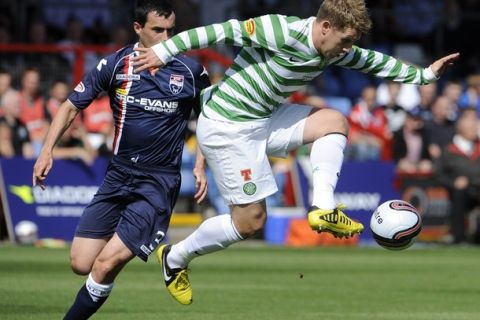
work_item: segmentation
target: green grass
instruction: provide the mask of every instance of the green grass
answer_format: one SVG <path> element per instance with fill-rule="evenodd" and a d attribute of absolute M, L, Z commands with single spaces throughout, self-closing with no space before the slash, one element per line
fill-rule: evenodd
<path fill-rule="evenodd" d="M 194 303 L 190 306 L 181 306 L 169 296 L 164 288 L 157 265 L 153 260 L 146 264 L 136 259 L 127 266 L 116 281 L 116 286 L 109 299 L 93 319 L 164 319 L 168 320 L 241 319 L 314 319 L 397 320 L 412 319 L 416 320 L 433 319 L 437 320 L 480 319 L 480 249 L 469 247 L 465 248 L 443 247 L 412 249 L 400 252 L 392 252 L 378 248 L 330 248 L 296 249 L 263 246 L 253 248 L 234 246 L 228 250 L 197 259 L 191 265 L 192 272 L 190 276 L 194 289 Z M 5 246 L 0 248 L 0 319 L 60 319 L 73 300 L 84 279 L 71 273 L 68 263 L 68 251 L 61 249 L 41 249 Z"/>

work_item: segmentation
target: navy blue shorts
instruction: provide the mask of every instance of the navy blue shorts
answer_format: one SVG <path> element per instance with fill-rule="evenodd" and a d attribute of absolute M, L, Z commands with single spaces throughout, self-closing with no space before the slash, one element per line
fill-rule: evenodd
<path fill-rule="evenodd" d="M 99 239 L 109 238 L 116 232 L 127 247 L 137 256 L 146 262 L 149 254 L 154 251 L 167 233 L 172 211 L 177 199 L 181 182 L 180 170 L 155 169 L 131 163 L 120 159 L 114 158 L 109 165 L 103 182 L 91 202 L 86 208 L 77 227 L 75 235 L 81 237 Z"/>

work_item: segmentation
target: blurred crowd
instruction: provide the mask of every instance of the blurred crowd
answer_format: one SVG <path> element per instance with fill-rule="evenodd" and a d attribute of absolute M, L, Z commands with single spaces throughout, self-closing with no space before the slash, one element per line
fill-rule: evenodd
<path fill-rule="evenodd" d="M 373 21 L 373 30 L 362 39 L 360 45 L 393 55 L 419 65 L 427 63 L 447 53 L 458 51 L 462 52 L 462 63 L 451 72 L 456 78 L 464 78 L 470 73 L 480 71 L 480 42 L 471 40 L 470 33 L 478 28 L 480 20 L 480 2 L 475 0 L 419 0 L 368 0 L 367 4 Z M 73 0 L 69 1 L 47 0 L 3 0 L 0 4 L 0 44 L 16 43 L 69 45 L 74 44 L 96 44 L 109 45 L 113 48 L 120 47 L 135 40 L 131 24 L 133 20 L 132 14 L 135 0 Z M 244 19 L 270 13 L 277 13 L 302 17 L 314 16 L 323 0 L 176 0 L 172 2 L 177 13 L 176 31 L 178 32 L 197 26 L 219 22 L 232 18 Z M 74 53 L 68 53 L 55 60 L 50 57 L 42 62 L 47 72 L 63 73 L 64 78 L 68 78 L 68 65 L 74 58 Z M 342 74 L 332 72 L 335 82 L 325 83 L 321 90 L 334 91 L 342 90 L 345 79 Z M 85 71 L 94 66 L 98 56 L 94 51 L 86 56 Z M 361 79 L 353 78 L 360 84 L 345 94 L 350 97 L 359 93 Z M 19 58 L 14 56 L 7 59 L 3 55 L 1 64 L 10 64 Z M 35 54 L 35 62 L 39 61 L 38 54 Z"/>
<path fill-rule="evenodd" d="M 62 102 L 66 100 L 70 92 L 70 86 L 66 81 L 59 79 L 55 80 L 47 92 L 43 93 L 40 89 L 40 85 L 42 76 L 38 70 L 33 68 L 26 68 L 21 75 L 21 86 L 17 89 L 11 85 L 12 76 L 6 69 L 0 69 L 0 157 L 13 157 L 18 156 L 26 158 L 34 158 L 38 156 L 51 120 L 55 115 Z M 81 116 L 76 118 L 73 124 L 64 134 L 54 150 L 56 158 L 69 159 L 80 159 L 87 163 L 92 163 L 96 156 L 107 156 L 112 153 L 109 148 L 113 133 L 113 120 L 108 96 L 104 95 L 97 98 L 88 109 L 82 112 Z"/>
<path fill-rule="evenodd" d="M 480 44 L 469 36 L 480 23 L 480 2 L 470 0 L 460 1 L 450 0 L 400 1 L 372 0 L 367 2 L 374 24 L 372 32 L 361 40 L 360 46 L 377 50 L 417 65 L 425 65 L 446 53 L 461 52 L 461 61 L 444 76 L 440 82 L 421 87 L 380 81 L 359 73 L 339 68 L 331 68 L 312 82 L 306 90 L 295 94 L 290 102 L 337 109 L 348 118 L 351 128 L 345 161 L 395 161 L 398 173 L 434 175 L 450 192 L 452 205 L 459 214 L 455 223 L 454 242 L 465 241 L 462 231 L 464 214 L 480 204 L 480 146 L 478 142 L 480 130 Z M 72 86 L 72 68 L 77 58 L 74 52 L 52 53 L 38 52 L 18 53 L 0 51 L 0 157 L 15 157 L 35 158 L 38 154 L 50 122 L 62 102 L 67 98 Z M 100 44 L 113 50 L 135 41 L 131 25 L 134 0 L 74 0 L 63 3 L 52 0 L 30 1 L 6 1 L 0 3 L 0 45 L 17 43 L 74 45 Z M 193 27 L 223 21 L 230 18 L 244 19 L 268 13 L 279 13 L 304 17 L 315 15 L 321 0 L 226 0 L 222 1 L 198 0 L 174 0 L 177 14 L 177 32 Z M 90 107 L 83 111 L 55 148 L 54 157 L 65 159 L 78 159 L 91 164 L 97 156 L 110 156 L 114 129 L 107 96 L 100 96 Z M 194 121 L 192 121 L 183 160 L 187 171 L 193 163 L 195 146 Z M 285 183 L 285 174 L 290 168 L 292 160 L 271 159 L 280 189 Z M 94 68 L 105 52 L 87 52 L 84 58 L 84 72 Z M 212 187 L 211 201 L 219 212 L 227 211 Z M 210 73 L 214 83 L 223 73 L 224 69 L 212 67 Z M 185 175 L 183 189 L 185 193 L 192 192 L 193 182 Z M 272 205 L 284 205 L 286 200 L 280 196 L 272 200 Z M 219 47 L 218 51 L 227 56 L 233 56 L 233 50 Z M 291 157 L 309 153 L 300 151 Z"/>

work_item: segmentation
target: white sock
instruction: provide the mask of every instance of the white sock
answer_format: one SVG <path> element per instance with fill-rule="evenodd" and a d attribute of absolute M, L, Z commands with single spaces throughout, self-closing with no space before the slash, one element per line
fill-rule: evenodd
<path fill-rule="evenodd" d="M 168 254 L 167 259 L 168 266 L 171 268 L 185 268 L 193 258 L 210 253 L 225 249 L 232 244 L 243 240 L 233 224 L 230 214 L 223 214 L 205 220 L 192 234 L 182 241 L 172 246 L 171 250 Z"/>
<path fill-rule="evenodd" d="M 109 296 L 109 295 L 112 290 L 114 284 L 113 283 L 109 284 L 100 284 L 95 281 L 90 273 L 86 282 L 86 288 L 92 300 L 96 302 L 101 298 Z"/>
<path fill-rule="evenodd" d="M 334 191 L 339 177 L 344 156 L 344 150 L 348 139 L 344 135 L 337 133 L 333 133 L 320 138 L 313 143 L 311 150 L 310 158 L 313 172 L 313 198 L 312 205 L 322 209 L 332 209 L 336 207 L 336 204 L 334 198 Z"/>

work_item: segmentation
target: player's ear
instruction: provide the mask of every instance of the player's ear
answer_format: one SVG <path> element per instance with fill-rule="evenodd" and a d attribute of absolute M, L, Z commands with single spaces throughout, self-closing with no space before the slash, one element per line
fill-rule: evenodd
<path fill-rule="evenodd" d="M 327 20 L 322 20 L 320 23 L 322 35 L 324 35 L 328 33 L 332 28 L 332 24 Z"/>
<path fill-rule="evenodd" d="M 140 23 L 136 22 L 133 22 L 133 28 L 136 34 L 139 35 L 139 34 L 143 28 L 143 27 Z"/>

